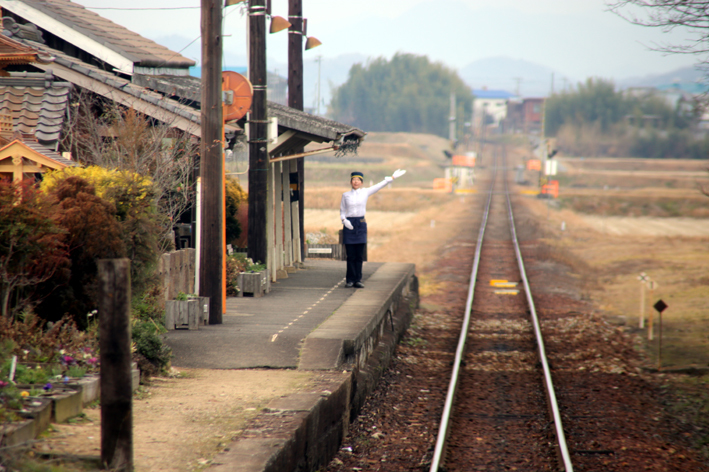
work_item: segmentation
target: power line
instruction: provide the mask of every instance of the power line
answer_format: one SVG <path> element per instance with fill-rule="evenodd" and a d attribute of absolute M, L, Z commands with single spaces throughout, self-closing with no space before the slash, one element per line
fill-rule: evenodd
<path fill-rule="evenodd" d="M 202 8 L 198 6 L 176 7 L 144 7 L 140 8 L 134 7 L 133 8 L 127 7 L 91 7 L 85 6 L 84 8 L 91 10 L 119 10 L 123 11 L 156 10 L 176 10 L 197 9 Z"/>

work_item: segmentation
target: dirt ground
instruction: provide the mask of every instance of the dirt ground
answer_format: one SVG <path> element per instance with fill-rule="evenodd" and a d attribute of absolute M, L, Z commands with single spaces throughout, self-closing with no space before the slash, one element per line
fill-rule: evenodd
<path fill-rule="evenodd" d="M 682 218 L 672 219 L 613 217 L 578 214 L 530 196 L 525 200 L 538 219 L 528 224 L 542 225 L 548 231 L 548 244 L 556 249 L 550 257 L 567 258 L 576 268 L 576 276 L 586 281 L 586 297 L 593 302 L 599 313 L 618 323 L 633 326 L 638 323 L 639 274 L 646 271 L 658 284 L 658 289 L 647 297 L 647 307 L 661 296 L 670 307 L 665 314 L 665 362 L 672 365 L 705 364 L 709 361 L 709 311 L 709 275 L 706 270 L 709 265 L 709 220 Z M 181 376 L 156 380 L 136 397 L 134 404 L 135 462 L 137 471 L 189 471 L 203 469 L 219 449 L 246 427 L 248 422 L 267 401 L 293 390 L 306 389 L 316 380 L 310 373 L 268 370 L 266 383 L 254 384 L 248 376 L 263 378 L 264 372 L 248 371 L 217 371 L 181 369 Z M 410 188 L 405 177 L 378 194 L 381 198 L 370 202 L 367 215 L 370 236 L 369 259 L 373 261 L 416 263 L 422 296 L 434 294 L 442 288 L 435 276 L 437 259 L 457 232 L 472 197 L 433 193 L 425 183 L 443 174 L 435 159 L 441 138 L 431 138 L 431 148 L 427 147 L 426 138 L 418 135 L 403 146 L 395 146 L 397 138 L 384 135 L 376 137 L 365 151 L 368 157 L 381 158 L 382 173 L 400 167 L 412 170 Z M 99 453 L 99 409 L 88 409 L 86 421 L 60 426 L 36 446 L 37 450 L 95 455 Z M 306 191 L 306 200 L 317 204 L 306 209 L 306 232 L 325 232 L 334 237 L 339 229 L 339 193 L 347 190 L 346 184 L 333 190 L 333 180 L 316 181 Z M 336 174 L 332 162 L 309 163 L 315 176 L 347 175 L 348 163 L 337 163 Z M 647 191 L 646 183 L 659 181 L 668 164 L 664 162 L 654 171 L 643 165 L 643 173 L 652 172 L 648 180 L 644 174 L 638 182 L 637 192 Z M 695 179 L 701 177 L 695 162 L 679 165 Z M 605 162 L 588 160 L 584 163 L 597 175 Z M 624 171 L 633 170 L 637 162 L 624 163 Z M 648 341 L 645 346 L 651 355 L 657 345 Z M 516 153 L 520 159 L 527 154 L 522 150 Z M 686 192 L 696 192 L 696 188 L 687 186 Z M 678 178 L 689 179 L 685 173 Z"/>
<path fill-rule="evenodd" d="M 286 370 L 228 370 L 174 369 L 175 376 L 170 378 L 153 378 L 150 386 L 143 386 L 134 399 L 133 410 L 135 471 L 158 472 L 197 470 L 206 465 L 217 450 L 230 442 L 233 437 L 238 436 L 261 408 L 272 399 L 282 396 L 297 389 L 306 389 L 312 386 L 317 374 Z M 84 409 L 85 419 L 67 424 L 53 425 L 54 431 L 35 446 L 38 452 L 93 456 L 100 456 L 100 408 Z"/>

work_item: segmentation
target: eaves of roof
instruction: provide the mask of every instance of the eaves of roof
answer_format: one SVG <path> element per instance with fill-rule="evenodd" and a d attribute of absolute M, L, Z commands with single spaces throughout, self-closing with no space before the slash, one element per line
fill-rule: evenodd
<path fill-rule="evenodd" d="M 67 81 L 143 113 L 167 124 L 178 128 L 197 136 L 201 136 L 201 120 L 200 111 L 163 95 L 132 83 L 128 80 L 122 78 L 41 44 L 28 42 L 33 46 L 54 56 L 55 60 L 50 64 L 34 64 L 40 69 L 51 72 Z M 227 132 L 238 132 L 241 128 L 232 124 L 225 127 Z"/>
<path fill-rule="evenodd" d="M 66 158 L 57 152 L 52 150 L 45 146 L 35 141 L 28 140 L 26 141 L 22 141 L 23 144 L 35 151 L 55 161 L 70 167 L 79 166 L 77 162 Z"/>
<path fill-rule="evenodd" d="M 0 0 L 0 6 L 81 49 L 85 50 L 100 59 L 125 72 L 133 73 L 133 66 L 159 68 L 178 68 L 185 69 L 195 65 L 194 61 L 183 56 L 97 14 L 76 3 L 66 0 Z"/>
<path fill-rule="evenodd" d="M 337 140 L 346 135 L 355 136 L 359 138 L 365 137 L 365 133 L 357 128 L 279 104 L 269 100 L 267 114 L 277 118 L 279 127 L 290 129 L 310 136 L 312 141 L 320 142 Z M 194 77 L 154 76 L 134 76 L 134 82 L 169 95 L 173 95 L 199 103 L 201 99 L 201 79 Z"/>

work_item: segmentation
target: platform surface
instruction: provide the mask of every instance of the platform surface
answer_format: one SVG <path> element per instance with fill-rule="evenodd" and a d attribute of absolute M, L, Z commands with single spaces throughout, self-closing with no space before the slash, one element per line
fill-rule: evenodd
<path fill-rule="evenodd" d="M 179 367 L 218 369 L 264 368 L 297 368 L 302 344 L 307 335 L 322 323 L 359 289 L 344 288 L 346 263 L 342 261 L 308 259 L 305 263 L 305 268 L 290 274 L 288 278 L 273 283 L 271 292 L 260 298 L 238 297 L 228 298 L 223 323 L 219 325 L 202 326 L 196 331 L 182 330 L 168 331 L 167 342 L 173 351 L 172 366 Z M 363 282 L 367 291 L 367 280 L 383 263 L 365 262 L 363 266 Z"/>

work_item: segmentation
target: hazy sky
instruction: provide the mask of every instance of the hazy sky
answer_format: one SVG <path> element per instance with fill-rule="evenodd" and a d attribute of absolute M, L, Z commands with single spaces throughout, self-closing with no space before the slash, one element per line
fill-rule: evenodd
<path fill-rule="evenodd" d="M 389 56 L 397 52 L 423 54 L 454 68 L 460 68 L 475 60 L 495 56 L 523 59 L 551 67 L 564 76 L 579 80 L 592 76 L 616 79 L 665 72 L 697 62 L 694 56 L 665 55 L 648 49 L 654 45 L 681 41 L 689 37 L 686 31 L 663 32 L 659 29 L 635 26 L 607 11 L 604 0 L 498 0 L 485 2 L 476 0 L 303 0 L 304 15 L 308 18 L 308 33 L 323 41 L 323 45 L 304 54 L 306 58 L 322 55 L 325 59 L 349 53 L 359 53 L 370 57 Z M 178 51 L 200 35 L 199 0 L 123 0 L 119 3 L 100 0 L 73 0 L 87 7 L 115 6 L 145 10 L 125 10 L 97 9 L 93 11 Z M 224 24 L 225 38 L 225 56 L 245 56 L 246 21 L 242 6 L 227 7 Z M 268 37 L 269 60 L 287 63 L 287 33 L 283 32 Z M 287 0 L 273 0 L 273 15 L 287 16 Z M 199 61 L 199 39 L 182 53 Z M 146 10 L 166 7 L 196 7 L 180 10 Z"/>

